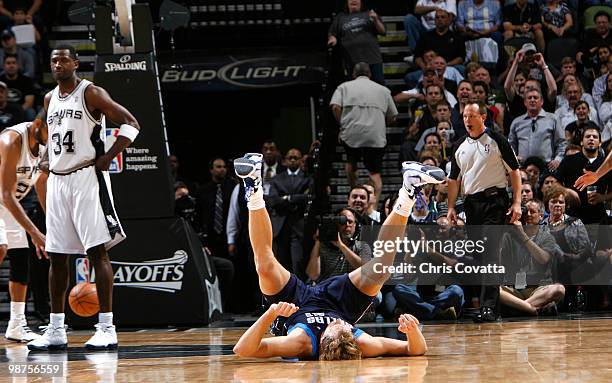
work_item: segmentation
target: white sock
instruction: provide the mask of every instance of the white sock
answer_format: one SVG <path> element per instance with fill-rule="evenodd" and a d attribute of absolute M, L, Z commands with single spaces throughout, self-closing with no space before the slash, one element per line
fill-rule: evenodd
<path fill-rule="evenodd" d="M 398 214 L 405 217 L 409 217 L 416 200 L 414 195 L 410 196 L 407 190 L 403 186 L 399 191 L 399 196 L 395 203 L 394 208 L 393 206 L 393 211 Z"/>
<path fill-rule="evenodd" d="M 64 326 L 65 313 L 51 313 L 50 316 L 50 323 L 53 327 L 58 328 L 63 328 Z"/>
<path fill-rule="evenodd" d="M 262 188 L 261 184 L 257 191 L 250 196 L 247 202 L 247 206 L 249 210 L 258 210 L 264 208 L 265 208 L 265 203 L 263 191 L 263 186 Z"/>
<path fill-rule="evenodd" d="M 100 324 L 104 324 L 110 326 L 113 324 L 113 312 L 108 312 L 104 313 L 100 312 L 99 315 L 99 322 Z"/>
<path fill-rule="evenodd" d="M 10 320 L 17 320 L 24 319 L 25 317 L 25 311 L 26 303 L 24 302 L 17 302 L 11 301 L 10 304 Z"/>

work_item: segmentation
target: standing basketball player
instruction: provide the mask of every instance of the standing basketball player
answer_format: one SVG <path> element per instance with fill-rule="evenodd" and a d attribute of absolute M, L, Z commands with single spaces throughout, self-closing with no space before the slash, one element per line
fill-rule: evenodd
<path fill-rule="evenodd" d="M 406 225 L 420 187 L 430 183 L 441 183 L 444 179 L 444 172 L 440 169 L 413 162 L 403 162 L 403 186 L 400 190 L 397 202 L 381 228 L 378 238 L 384 244 L 381 256 L 374 258 L 354 271 L 330 278 L 315 286 L 307 286 L 282 266 L 274 256 L 272 249 L 272 228 L 263 197 L 261 170 L 262 154 L 249 153 L 234 161 L 235 172 L 243 179 L 248 201 L 250 238 L 254 253 L 260 288 L 269 306 L 266 312 L 243 334 L 233 349 L 240 356 L 268 358 L 274 356 L 329 360 L 354 359 L 387 355 L 423 355 L 427 349 L 425 340 L 418 326 L 418 320 L 409 314 L 400 315 L 398 330 L 406 334 L 407 341 L 381 337 L 374 337 L 354 327 L 391 274 L 389 268 L 392 264 L 396 253 L 395 247 L 388 249 L 388 241 L 394 242 L 404 236 Z M 276 338 L 263 338 L 268 329 L 279 317 L 287 317 L 282 329 L 277 326 Z"/>
<path fill-rule="evenodd" d="M 97 292 L 100 305 L 99 322 L 94 336 L 84 344 L 89 349 L 113 349 L 117 347 L 117 335 L 113 324 L 112 303 L 113 273 L 107 251 L 125 237 L 113 206 L 108 173 L 105 172 L 114 158 L 133 142 L 139 132 L 138 123 L 131 113 L 113 100 L 105 90 L 84 79 L 78 78 L 75 73 L 80 63 L 72 46 L 58 46 L 51 53 L 51 70 L 58 86 L 44 97 L 44 107 L 47 112 L 49 165 L 50 176 L 47 183 L 46 248 L 51 261 L 49 280 L 51 300 L 50 324 L 41 338 L 28 343 L 28 349 L 41 351 L 67 348 L 67 338 L 64 326 L 64 306 L 69 277 L 69 254 L 87 254 L 95 270 Z M 104 152 L 101 127 L 103 115 L 114 122 L 121 125 L 117 139 L 108 152 Z"/>
<path fill-rule="evenodd" d="M 10 256 L 9 286 L 10 304 L 10 318 L 5 334 L 6 339 L 19 342 L 27 342 L 37 339 L 39 335 L 31 331 L 27 325 L 25 314 L 28 277 L 28 266 L 29 250 L 26 232 L 30 235 L 35 246 L 38 257 L 47 256 L 44 251 L 45 243 L 45 237 L 37 228 L 29 218 L 19 202 L 31 189 L 34 184 L 44 207 L 46 184 L 46 175 L 40 177 L 39 160 L 40 154 L 46 142 L 46 133 L 42 127 L 42 121 L 38 120 L 32 123 L 27 122 L 6 128 L 0 135 L 0 193 L 2 200 L 0 207 L 0 264 L 4 260 L 8 249 L 12 250 Z"/>

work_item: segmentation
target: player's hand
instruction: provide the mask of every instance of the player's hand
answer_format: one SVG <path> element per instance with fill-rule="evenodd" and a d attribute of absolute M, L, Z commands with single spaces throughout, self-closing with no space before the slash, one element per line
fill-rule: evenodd
<path fill-rule="evenodd" d="M 521 212 L 521 207 L 519 202 L 519 204 L 513 203 L 509 209 L 508 210 L 506 214 L 507 215 L 511 216 L 509 223 L 513 224 L 514 223 L 521 218 L 522 213 Z"/>
<path fill-rule="evenodd" d="M 34 245 L 36 250 L 36 254 L 39 259 L 44 259 L 42 258 L 49 259 L 48 255 L 45 250 L 45 246 L 46 238 L 44 234 L 42 234 L 38 229 L 34 232 L 29 234 Z"/>
<path fill-rule="evenodd" d="M 398 321 L 399 323 L 398 327 L 398 331 L 402 332 L 403 333 L 408 334 L 412 333 L 418 329 L 419 322 L 417 318 L 409 314 L 403 314 L 399 317 Z"/>
<path fill-rule="evenodd" d="M 96 160 L 96 168 L 103 171 L 107 171 L 109 169 L 112 158 L 111 158 L 106 154 L 105 154 L 101 156 Z"/>
<path fill-rule="evenodd" d="M 591 185 L 597 181 L 598 177 L 596 173 L 591 171 L 587 171 L 586 169 L 583 169 L 584 174 L 578 178 L 575 182 L 574 187 L 575 188 L 580 191 L 584 190 L 587 186 Z"/>
<path fill-rule="evenodd" d="M 283 302 L 279 302 L 271 305 L 268 309 L 268 312 L 272 313 L 275 317 L 280 316 L 284 317 L 288 317 L 292 315 L 299 310 L 299 307 L 292 303 Z"/>

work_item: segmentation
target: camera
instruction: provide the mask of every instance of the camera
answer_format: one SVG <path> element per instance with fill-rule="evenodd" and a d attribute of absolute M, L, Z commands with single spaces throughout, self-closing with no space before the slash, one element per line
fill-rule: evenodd
<path fill-rule="evenodd" d="M 325 215 L 317 217 L 318 226 L 319 230 L 319 241 L 324 242 L 336 241 L 338 238 L 338 231 L 337 224 L 345 225 L 348 221 L 346 216 L 340 215 Z"/>

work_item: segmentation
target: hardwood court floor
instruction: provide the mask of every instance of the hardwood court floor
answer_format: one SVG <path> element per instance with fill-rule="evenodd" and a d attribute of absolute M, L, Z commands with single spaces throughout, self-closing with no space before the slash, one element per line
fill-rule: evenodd
<path fill-rule="evenodd" d="M 26 346 L 0 341 L 0 346 L 6 350 L 0 353 L 0 382 L 43 381 L 64 382 L 225 382 L 385 382 L 608 382 L 612 382 L 612 318 L 594 318 L 590 319 L 519 321 L 480 325 L 464 323 L 426 325 L 423 330 L 430 350 L 425 357 L 381 358 L 358 361 L 324 362 L 288 362 L 277 359 L 258 360 L 233 356 L 231 347 L 243 332 L 244 328 L 202 328 L 183 331 L 149 330 L 119 333 L 120 349 L 114 352 L 87 352 L 82 346 L 89 336 L 90 332 L 74 332 L 69 335 L 70 348 L 67 353 L 27 353 Z M 54 361 L 65 362 L 66 377 L 62 379 L 31 378 L 27 380 L 11 379 L 7 371 L 9 362 L 35 362 Z M 389 324 L 372 324 L 364 329 L 372 334 L 394 336 L 398 332 Z"/>

